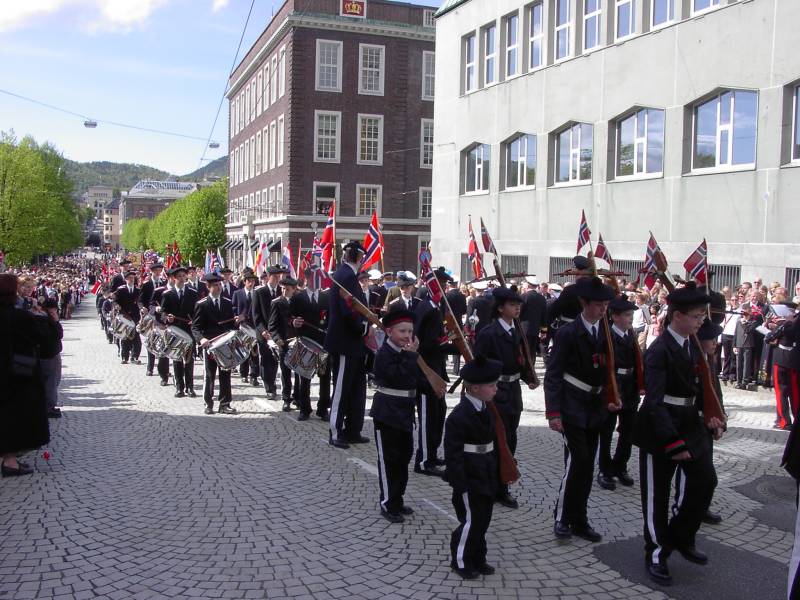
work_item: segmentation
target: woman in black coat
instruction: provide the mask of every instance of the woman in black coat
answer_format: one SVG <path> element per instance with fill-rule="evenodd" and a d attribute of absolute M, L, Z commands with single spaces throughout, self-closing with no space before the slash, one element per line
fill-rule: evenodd
<path fill-rule="evenodd" d="M 17 289 L 17 277 L 10 274 L 0 274 L 0 329 L 4 334 L 0 339 L 0 427 L 0 455 L 2 459 L 2 477 L 30 474 L 34 470 L 16 459 L 18 455 L 38 448 L 48 443 L 50 439 L 44 391 L 38 356 L 39 345 L 51 342 L 58 334 L 50 317 L 39 316 L 27 311 L 15 308 Z"/>

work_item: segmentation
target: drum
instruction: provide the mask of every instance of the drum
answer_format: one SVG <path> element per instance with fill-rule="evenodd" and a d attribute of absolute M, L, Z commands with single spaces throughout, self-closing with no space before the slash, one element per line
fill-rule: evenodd
<path fill-rule="evenodd" d="M 245 324 L 240 324 L 237 334 L 240 340 L 248 349 L 250 352 L 256 346 L 258 339 L 258 334 L 254 328 Z"/>
<path fill-rule="evenodd" d="M 211 343 L 208 348 L 208 352 L 222 369 L 227 370 L 233 370 L 250 357 L 250 348 L 242 340 L 239 331 L 234 330 L 217 337 Z"/>
<path fill-rule="evenodd" d="M 120 340 L 132 339 L 134 337 L 136 330 L 136 325 L 134 321 L 121 314 L 116 314 L 111 323 L 111 332 L 114 337 Z"/>
<path fill-rule="evenodd" d="M 175 326 L 168 326 L 162 333 L 164 341 L 164 355 L 173 360 L 182 361 L 190 354 L 194 351 L 194 339 L 187 333 L 181 329 Z"/>
<path fill-rule="evenodd" d="M 152 330 L 157 321 L 156 320 L 155 316 L 148 314 L 143 316 L 140 321 L 136 328 L 139 333 L 144 336 L 148 336 L 150 331 Z"/>
<path fill-rule="evenodd" d="M 300 376 L 306 379 L 312 379 L 317 371 L 324 369 L 325 362 L 327 358 L 327 354 L 321 345 L 314 341 L 306 337 L 299 337 L 290 343 L 284 362 L 293 371 Z"/>
<path fill-rule="evenodd" d="M 159 358 L 165 357 L 166 343 L 164 335 L 166 327 L 154 326 L 149 331 L 143 344 L 148 352 Z"/>

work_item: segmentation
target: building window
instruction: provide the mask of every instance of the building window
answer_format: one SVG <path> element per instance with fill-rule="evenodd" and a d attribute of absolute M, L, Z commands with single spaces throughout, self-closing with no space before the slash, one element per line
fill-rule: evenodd
<path fill-rule="evenodd" d="M 433 164 L 434 136 L 434 121 L 431 119 L 422 119 L 421 124 L 421 138 L 420 161 L 420 168 L 432 168 Z"/>
<path fill-rule="evenodd" d="M 315 111 L 315 162 L 339 162 L 340 144 L 341 112 L 323 111 Z"/>
<path fill-rule="evenodd" d="M 245 101 L 244 92 L 241 92 L 239 96 L 238 107 L 239 116 L 238 121 L 238 130 L 240 133 L 244 126 Z"/>
<path fill-rule="evenodd" d="M 432 188 L 426 187 L 421 187 L 419 190 L 419 203 L 420 209 L 419 214 L 421 219 L 430 219 L 432 215 Z"/>
<path fill-rule="evenodd" d="M 270 133 L 269 156 L 269 168 L 274 169 L 276 165 L 276 149 L 278 144 L 277 133 L 277 128 L 276 121 L 272 121 L 270 124 Z"/>
<path fill-rule="evenodd" d="M 505 188 L 530 187 L 535 186 L 536 163 L 536 135 L 523 134 L 504 144 L 505 174 Z"/>
<path fill-rule="evenodd" d="M 359 46 L 359 93 L 371 95 L 383 95 L 384 91 L 384 68 L 385 50 L 384 46 L 361 44 Z"/>
<path fill-rule="evenodd" d="M 593 130 L 591 124 L 576 123 L 558 133 L 556 139 L 557 145 L 556 156 L 557 160 L 556 177 L 556 183 L 563 183 L 590 182 L 592 175 L 592 164 Z"/>
<path fill-rule="evenodd" d="M 276 190 L 276 215 L 280 216 L 284 214 L 284 188 L 283 184 L 278 184 Z"/>
<path fill-rule="evenodd" d="M 250 96 L 251 94 L 249 119 L 251 122 L 254 120 L 257 110 L 257 90 L 256 88 L 257 80 L 254 78 L 250 86 Z"/>
<path fill-rule="evenodd" d="M 543 62 L 543 42 L 544 38 L 543 17 L 543 9 L 542 4 L 540 1 L 529 8 L 529 69 L 533 70 L 542 66 Z"/>
<path fill-rule="evenodd" d="M 382 186 L 357 184 L 357 197 L 356 216 L 369 216 L 376 212 L 380 212 L 380 205 Z"/>
<path fill-rule="evenodd" d="M 259 208 L 259 212 L 260 218 L 265 219 L 263 218 L 268 218 L 268 189 L 264 188 L 261 193 L 261 202 Z"/>
<path fill-rule="evenodd" d="M 243 180 L 246 181 L 248 180 L 250 176 L 249 174 L 250 152 L 250 144 L 249 140 L 245 140 L 244 145 L 244 169 Z"/>
<path fill-rule="evenodd" d="M 484 84 L 489 85 L 496 82 L 496 25 L 493 24 L 486 27 L 483 32 L 484 50 Z"/>
<path fill-rule="evenodd" d="M 651 0 L 651 13 L 652 17 L 651 21 L 651 25 L 654 29 L 674 21 L 675 17 L 675 4 L 676 0 Z"/>
<path fill-rule="evenodd" d="M 755 164 L 757 125 L 757 93 L 748 91 L 725 91 L 694 107 L 694 143 L 692 169 L 702 169 L 750 166 Z"/>
<path fill-rule="evenodd" d="M 479 144 L 464 152 L 464 189 L 466 193 L 488 191 L 489 187 L 491 158 L 491 149 L 489 145 L 485 144 Z"/>
<path fill-rule="evenodd" d="M 262 90 L 261 88 L 262 98 L 262 110 L 266 110 L 269 105 L 269 68 L 268 64 L 262 68 L 263 77 Z"/>
<path fill-rule="evenodd" d="M 714 9 L 720 5 L 720 0 L 692 0 L 692 16 Z"/>
<path fill-rule="evenodd" d="M 239 177 L 239 169 L 240 153 L 238 148 L 235 149 L 234 168 L 234 173 L 233 184 L 236 185 L 240 184 Z"/>
<path fill-rule="evenodd" d="M 261 212 L 261 191 L 256 191 L 255 194 L 254 217 L 254 221 L 255 220 L 262 218 Z"/>
<path fill-rule="evenodd" d="M 800 85 L 794 89 L 793 106 L 793 124 L 792 161 L 800 161 Z"/>
<path fill-rule="evenodd" d="M 271 102 L 274 104 L 277 100 L 278 87 L 277 76 L 278 64 L 278 60 L 277 56 L 273 56 L 271 60 L 270 72 Z"/>
<path fill-rule="evenodd" d="M 342 51 L 342 42 L 323 40 L 317 40 L 316 53 L 316 90 L 321 91 L 328 91 L 341 92 L 341 73 Z"/>
<path fill-rule="evenodd" d="M 255 156 L 256 152 L 255 143 L 255 136 L 251 136 L 250 141 L 249 161 L 248 170 L 249 174 L 249 178 L 253 178 L 255 175 Z"/>
<path fill-rule="evenodd" d="M 259 130 L 255 137 L 256 140 L 255 145 L 255 175 L 260 175 L 262 170 L 262 134 Z"/>
<path fill-rule="evenodd" d="M 663 170 L 664 132 L 664 111 L 655 109 L 641 109 L 626 117 L 617 121 L 616 129 L 617 133 L 617 147 L 616 174 L 617 178 L 661 174 Z"/>
<path fill-rule="evenodd" d="M 243 125 L 245 126 L 249 124 L 250 118 L 250 85 L 246 85 L 244 91 L 244 121 Z"/>
<path fill-rule="evenodd" d="M 229 133 L 230 139 L 234 139 L 235 131 L 236 103 L 233 100 L 230 105 L 229 127 L 230 131 Z"/>
<path fill-rule="evenodd" d="M 426 27 L 431 28 L 435 27 L 435 22 L 434 18 L 435 12 L 434 10 L 424 10 L 423 15 L 423 26 Z"/>
<path fill-rule="evenodd" d="M 435 52 L 423 51 L 422 98 L 424 100 L 434 100 L 435 84 Z"/>
<path fill-rule="evenodd" d="M 584 0 L 584 50 L 589 50 L 596 47 L 600 44 L 600 32 L 602 8 L 602 0 Z"/>
<path fill-rule="evenodd" d="M 505 19 L 505 77 L 512 77 L 518 74 L 518 30 L 519 20 L 518 15 L 514 14 Z"/>
<path fill-rule="evenodd" d="M 466 93 L 475 89 L 476 85 L 476 66 L 475 62 L 476 56 L 476 38 L 474 34 L 464 37 L 465 71 L 464 89 Z"/>
<path fill-rule="evenodd" d="M 266 173 L 269 168 L 269 162 L 268 164 L 270 141 L 269 136 L 269 128 L 265 127 L 263 130 L 263 134 L 262 138 L 263 142 L 262 163 L 262 172 Z"/>
<path fill-rule="evenodd" d="M 327 215 L 330 210 L 331 204 L 335 202 L 339 195 L 339 183 L 314 182 L 314 196 L 313 213 L 317 215 Z"/>
<path fill-rule="evenodd" d="M 383 115 L 362 115 L 361 113 L 358 117 L 358 157 L 357 164 L 381 165 L 383 156 Z"/>
<path fill-rule="evenodd" d="M 277 125 L 277 165 L 282 166 L 284 162 L 285 144 L 285 120 L 283 114 L 278 118 Z"/>
<path fill-rule="evenodd" d="M 271 218 L 277 216 L 275 201 L 276 195 L 276 187 L 272 185 L 269 189 L 269 196 L 267 210 L 267 214 L 268 218 Z"/>
<path fill-rule="evenodd" d="M 263 75 L 261 71 L 259 71 L 257 77 L 257 83 L 256 88 L 257 92 L 256 97 L 256 113 L 258 117 L 262 113 L 263 107 L 262 91 L 263 87 Z"/>
<path fill-rule="evenodd" d="M 570 56 L 571 52 L 571 27 L 570 0 L 555 0 L 556 11 L 555 20 L 555 60 L 561 60 Z"/>
<path fill-rule="evenodd" d="M 286 76 L 286 48 L 285 46 L 280 49 L 279 56 L 279 91 L 278 96 L 282 98 L 285 94 Z"/>
<path fill-rule="evenodd" d="M 616 39 L 622 39 L 635 34 L 636 30 L 635 0 L 616 0 Z"/>

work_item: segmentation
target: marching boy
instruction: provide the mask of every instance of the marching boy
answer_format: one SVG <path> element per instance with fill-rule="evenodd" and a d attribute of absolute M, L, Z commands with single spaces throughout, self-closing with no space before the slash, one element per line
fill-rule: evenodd
<path fill-rule="evenodd" d="M 403 523 L 405 515 L 413 514 L 413 509 L 404 505 L 403 498 L 408 479 L 408 468 L 413 452 L 413 436 L 414 414 L 418 385 L 421 375 L 417 362 L 419 341 L 414 335 L 414 313 L 405 309 L 397 309 L 384 316 L 382 321 L 387 337 L 375 356 L 374 365 L 374 375 L 377 388 L 374 394 L 370 415 L 373 419 L 378 460 L 381 514 L 392 523 Z"/>

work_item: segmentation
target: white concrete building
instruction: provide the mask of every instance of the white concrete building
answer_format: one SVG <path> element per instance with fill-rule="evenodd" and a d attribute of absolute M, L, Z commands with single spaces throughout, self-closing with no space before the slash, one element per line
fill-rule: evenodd
<path fill-rule="evenodd" d="M 651 229 L 676 273 L 682 273 L 682 264 L 705 236 L 709 243 L 709 259 L 721 285 L 760 277 L 792 285 L 800 276 L 800 37 L 800 2 L 793 0 L 535 0 L 450 0 L 437 12 L 435 126 L 432 232 L 433 262 L 452 266 L 469 279 L 466 261 L 468 214 L 477 233 L 482 215 L 509 270 L 527 270 L 547 281 L 574 254 L 581 209 L 585 209 L 594 240 L 600 232 L 613 255 L 629 273 L 643 261 Z"/>

